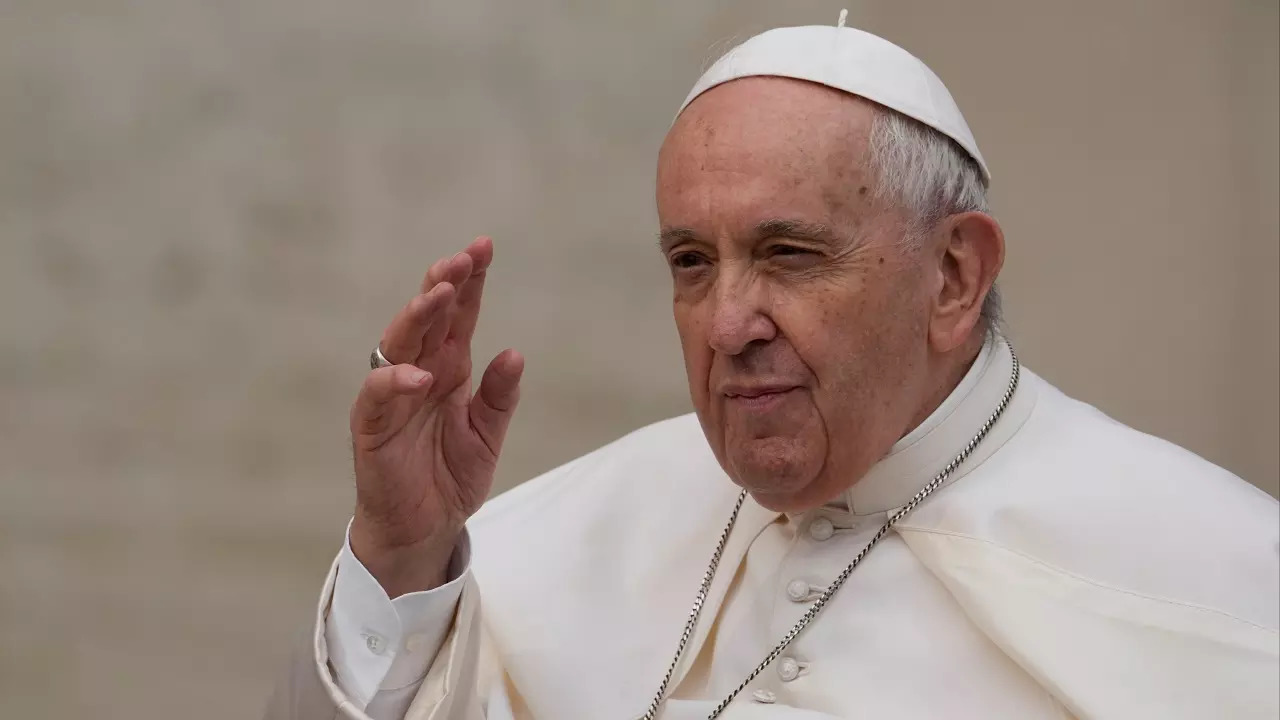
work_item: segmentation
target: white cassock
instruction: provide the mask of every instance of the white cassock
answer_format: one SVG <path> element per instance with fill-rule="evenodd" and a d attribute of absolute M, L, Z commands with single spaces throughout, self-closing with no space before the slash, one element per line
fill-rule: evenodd
<path fill-rule="evenodd" d="M 813 623 L 721 716 L 727 719 L 828 720 L 832 718 L 1087 719 L 1276 718 L 1280 711 L 1280 515 L 1272 497 L 1181 448 L 1121 425 L 1025 370 L 1011 403 L 985 440 L 953 476 L 876 546 Z M 695 416 L 684 416 L 649 426 L 491 500 L 469 524 L 471 554 L 460 547 L 455 580 L 442 588 L 389 601 L 347 549 L 341 553 L 323 591 L 309 668 L 317 698 L 299 698 L 335 717 L 401 717 L 417 720 L 630 719 L 643 712 L 669 663 L 711 553 L 739 492 L 713 458 Z M 746 499 L 660 719 L 701 719 L 750 672 L 895 509 L 909 501 L 975 434 L 1006 390 L 1013 358 L 1003 340 L 991 340 L 950 398 L 837 502 L 803 514 L 778 514 Z"/>

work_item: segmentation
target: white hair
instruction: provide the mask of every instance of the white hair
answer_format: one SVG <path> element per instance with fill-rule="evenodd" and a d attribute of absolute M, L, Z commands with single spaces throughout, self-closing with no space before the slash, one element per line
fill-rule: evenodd
<path fill-rule="evenodd" d="M 893 110 L 877 107 L 870 138 L 871 162 L 878 175 L 875 189 L 877 197 L 905 208 L 912 219 L 908 231 L 908 241 L 918 240 L 949 215 L 970 211 L 989 212 L 986 195 L 987 184 L 976 161 L 952 139 L 931 127 Z M 1001 322 L 1001 304 L 998 289 L 994 285 L 986 296 L 980 313 L 988 330 L 995 330 Z"/>

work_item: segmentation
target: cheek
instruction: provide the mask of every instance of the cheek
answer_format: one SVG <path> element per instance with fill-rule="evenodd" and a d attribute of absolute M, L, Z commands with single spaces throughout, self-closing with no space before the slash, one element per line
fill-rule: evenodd
<path fill-rule="evenodd" d="M 674 319 L 681 345 L 692 398 L 701 411 L 701 405 L 708 392 L 707 383 L 713 354 L 707 340 L 707 327 L 691 305 L 677 300 L 674 305 Z"/>
<path fill-rule="evenodd" d="M 674 305 L 674 318 L 681 344 L 690 397 L 705 437 L 718 461 L 725 463 L 723 428 L 721 409 L 712 402 L 709 386 L 714 355 L 706 338 L 707 326 L 701 322 L 693 307 L 677 299 Z"/>
<path fill-rule="evenodd" d="M 845 297 L 835 298 L 827 296 L 815 299 L 799 298 L 776 303 L 771 318 L 799 360 L 813 376 L 819 392 L 826 386 L 832 376 L 840 372 L 849 359 L 848 335 L 858 314 L 850 311 L 857 300 Z"/>
<path fill-rule="evenodd" d="M 861 456 L 887 442 L 891 444 L 903 412 L 902 403 L 908 396 L 904 392 L 917 369 L 924 335 L 913 294 L 905 290 L 894 292 L 886 288 L 864 288 L 864 292 L 846 294 L 839 301 L 813 313 L 823 321 L 797 342 L 797 348 L 817 378 L 815 401 L 825 419 L 835 455 L 846 461 L 866 459 Z"/>
<path fill-rule="evenodd" d="M 813 378 L 812 399 L 836 445 L 845 444 L 851 434 L 856 436 L 861 414 L 877 403 L 875 388 L 886 379 L 879 376 L 885 365 L 896 362 L 890 356 L 896 355 L 893 339 L 883 336 L 885 324 L 893 321 L 885 316 L 886 309 L 865 293 L 842 292 L 804 303 L 796 302 L 777 318 L 797 355 Z"/>

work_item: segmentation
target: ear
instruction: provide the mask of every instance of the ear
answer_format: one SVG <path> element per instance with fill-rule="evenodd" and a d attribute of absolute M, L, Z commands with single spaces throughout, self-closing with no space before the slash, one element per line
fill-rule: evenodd
<path fill-rule="evenodd" d="M 934 350 L 941 353 L 950 351 L 965 343 L 980 324 L 982 306 L 1002 266 L 1004 258 L 1004 236 L 998 223 L 992 216 L 979 212 L 968 212 L 950 216 L 939 223 L 937 241 L 939 284 L 929 328 L 929 341 Z"/>

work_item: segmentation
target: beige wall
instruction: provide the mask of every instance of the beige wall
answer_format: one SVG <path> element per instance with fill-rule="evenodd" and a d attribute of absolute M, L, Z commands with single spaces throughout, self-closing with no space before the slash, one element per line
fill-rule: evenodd
<path fill-rule="evenodd" d="M 485 353 L 513 344 L 530 357 L 524 401 L 499 477 L 506 487 L 639 425 L 688 408 L 662 268 L 653 245 L 653 156 L 673 110 L 715 48 L 774 23 L 833 23 L 838 1 L 525 2 L 367 2 L 139 0 L 114 2 L 18 0 L 0 10 L 0 315 L 6 340 L 0 348 L 0 717 L 252 717 L 290 638 L 305 622 L 351 501 L 344 418 L 369 346 L 429 261 L 483 231 L 498 238 L 499 254 L 479 343 Z M 1273 1 L 896 2 L 857 2 L 850 22 L 886 35 L 923 56 L 949 83 L 995 171 L 994 203 L 1010 240 L 1004 281 L 1011 334 L 1029 364 L 1061 386 L 1129 423 L 1180 442 L 1276 494 L 1278 418 L 1277 8 Z"/>

